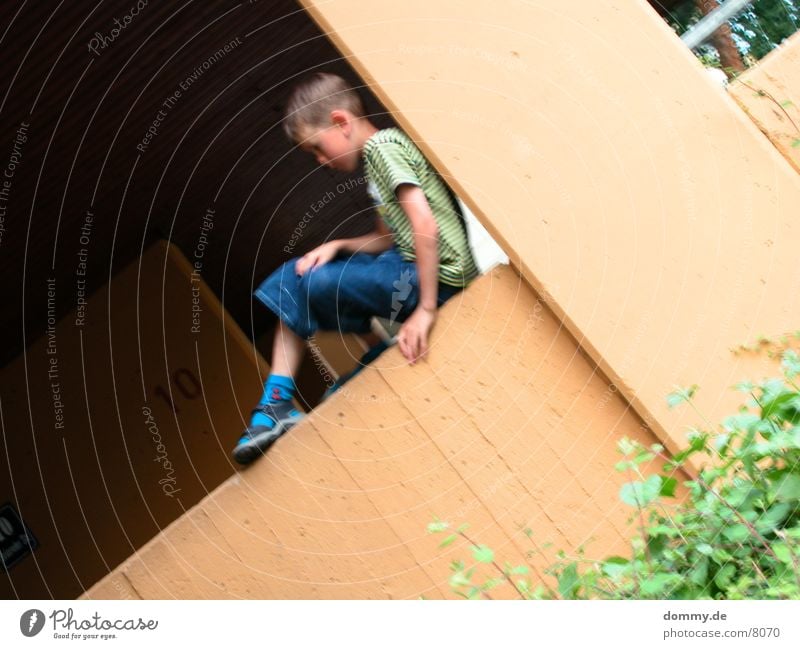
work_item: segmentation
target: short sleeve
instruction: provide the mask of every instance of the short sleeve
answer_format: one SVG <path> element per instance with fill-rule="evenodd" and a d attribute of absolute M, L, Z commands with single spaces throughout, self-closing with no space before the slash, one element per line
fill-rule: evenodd
<path fill-rule="evenodd" d="M 402 145 L 394 142 L 386 142 L 374 145 L 369 152 L 369 160 L 375 171 L 380 177 L 382 182 L 395 194 L 398 186 L 402 184 L 409 184 L 421 186 L 421 181 Z"/>

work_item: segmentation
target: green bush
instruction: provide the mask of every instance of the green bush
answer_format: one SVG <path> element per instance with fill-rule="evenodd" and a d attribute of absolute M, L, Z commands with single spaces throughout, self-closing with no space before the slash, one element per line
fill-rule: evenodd
<path fill-rule="evenodd" d="M 618 445 L 623 457 L 616 469 L 629 473 L 633 479 L 621 488 L 620 499 L 635 508 L 633 519 L 640 523 L 628 557 L 614 556 L 599 560 L 585 559 L 582 549 L 573 558 L 560 551 L 559 560 L 544 572 L 554 579 L 555 588 L 530 584 L 528 566 L 499 565 L 492 550 L 469 539 L 463 525 L 453 531 L 440 545 L 451 545 L 460 536 L 471 546 L 474 563 L 469 569 L 461 560 L 452 563 L 451 589 L 464 598 L 490 597 L 489 590 L 508 581 L 522 598 L 531 599 L 754 599 L 800 599 L 800 390 L 795 379 L 800 374 L 800 356 L 790 348 L 782 353 L 783 376 L 755 384 L 744 382 L 735 387 L 750 396 L 748 402 L 714 431 L 690 430 L 688 447 L 670 458 L 659 445 L 648 447 L 624 438 Z M 701 470 L 680 495 L 674 474 L 692 458 Z M 692 402 L 695 386 L 669 394 L 669 406 Z M 432 534 L 452 530 L 448 522 L 438 520 L 427 527 Z M 495 573 L 488 579 L 475 579 L 477 566 L 483 564 Z M 662 472 L 645 475 L 644 465 L 661 464 Z"/>

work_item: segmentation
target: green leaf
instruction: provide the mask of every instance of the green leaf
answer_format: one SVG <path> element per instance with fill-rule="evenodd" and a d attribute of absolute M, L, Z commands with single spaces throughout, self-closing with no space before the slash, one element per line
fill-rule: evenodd
<path fill-rule="evenodd" d="M 449 524 L 444 521 L 440 521 L 436 520 L 436 521 L 429 523 L 427 527 L 427 533 L 438 533 L 443 531 L 449 528 Z"/>
<path fill-rule="evenodd" d="M 706 543 L 701 543 L 696 546 L 696 550 L 700 553 L 707 556 L 711 556 L 714 550 L 712 546 Z"/>
<path fill-rule="evenodd" d="M 780 541 L 782 542 L 774 542 L 771 546 L 771 548 L 779 560 L 784 563 L 788 565 L 792 565 L 792 559 L 791 552 L 790 548 L 785 544 L 787 543 Z"/>
<path fill-rule="evenodd" d="M 486 591 L 491 589 L 505 582 L 505 579 L 501 577 L 493 578 L 487 580 L 482 586 L 482 590 Z"/>
<path fill-rule="evenodd" d="M 800 147 L 800 138 L 796 138 L 792 141 L 791 145 L 793 148 L 797 148 Z"/>
<path fill-rule="evenodd" d="M 800 356 L 795 350 L 789 349 L 782 355 L 782 366 L 784 369 L 785 375 L 790 379 L 800 374 Z"/>
<path fill-rule="evenodd" d="M 731 584 L 731 579 L 734 575 L 736 571 L 736 566 L 729 563 L 722 567 L 717 572 L 714 577 L 714 582 L 720 589 L 724 590 Z"/>
<path fill-rule="evenodd" d="M 661 476 L 660 494 L 659 495 L 663 497 L 674 497 L 677 484 L 677 480 L 674 478 Z"/>
<path fill-rule="evenodd" d="M 689 578 L 691 582 L 699 586 L 705 586 L 708 578 L 709 559 L 704 558 L 697 562 L 689 573 Z"/>
<path fill-rule="evenodd" d="M 800 475 L 794 474 L 789 474 L 775 482 L 778 486 L 775 494 L 775 498 L 780 501 L 800 501 Z"/>
<path fill-rule="evenodd" d="M 673 573 L 657 573 L 652 576 L 644 580 L 640 584 L 640 589 L 643 596 L 648 597 L 653 597 L 662 594 L 664 590 L 668 589 L 673 585 L 677 583 L 681 580 L 681 576 Z"/>
<path fill-rule="evenodd" d="M 488 547 L 484 545 L 477 546 L 472 546 L 472 553 L 475 560 L 482 563 L 491 563 L 494 559 L 494 554 L 492 550 Z"/>
<path fill-rule="evenodd" d="M 624 484 L 620 491 L 620 499 L 627 504 L 636 507 L 644 507 L 657 499 L 661 491 L 662 479 L 660 475 L 652 475 L 644 482 L 633 482 Z"/>
<path fill-rule="evenodd" d="M 751 482 L 745 482 L 745 483 L 737 485 L 731 489 L 725 491 L 724 495 L 729 504 L 733 507 L 738 508 L 742 507 L 746 501 L 751 500 L 761 494 L 761 490 L 756 488 Z"/>
<path fill-rule="evenodd" d="M 762 533 L 771 531 L 778 528 L 792 509 L 792 504 L 788 503 L 780 503 L 774 505 L 757 520 L 755 524 L 757 530 Z"/>
<path fill-rule="evenodd" d="M 748 539 L 751 535 L 750 530 L 744 524 L 737 524 L 724 528 L 721 533 L 729 541 L 736 543 L 742 542 Z"/>
<path fill-rule="evenodd" d="M 573 599 L 577 591 L 579 583 L 579 579 L 577 571 L 577 564 L 573 562 L 568 565 L 558 577 L 558 590 L 563 599 Z"/>
<path fill-rule="evenodd" d="M 619 496 L 623 503 L 635 507 L 639 507 L 641 504 L 639 494 L 641 491 L 641 483 L 626 483 L 622 485 Z"/>
<path fill-rule="evenodd" d="M 618 441 L 617 446 L 618 450 L 625 456 L 631 455 L 635 452 L 636 448 L 636 444 L 627 438 L 623 438 Z"/>
<path fill-rule="evenodd" d="M 524 574 L 528 574 L 529 573 L 529 569 L 528 567 L 524 565 L 519 565 L 521 566 L 516 566 L 511 569 L 509 574 L 516 575 Z"/>
<path fill-rule="evenodd" d="M 625 558 L 617 556 L 613 556 L 605 560 L 602 565 L 602 572 L 612 579 L 617 580 L 629 570 L 630 566 L 630 562 Z"/>
<path fill-rule="evenodd" d="M 786 391 L 779 394 L 773 398 L 763 400 L 762 403 L 761 415 L 762 419 L 766 419 L 772 416 L 781 415 L 787 406 L 791 405 L 794 400 L 796 400 L 798 395 L 794 392 L 790 391 Z"/>
<path fill-rule="evenodd" d="M 458 537 L 454 534 L 452 534 L 447 537 L 439 544 L 439 548 L 443 548 L 448 546 L 453 543 L 456 539 Z"/>
<path fill-rule="evenodd" d="M 679 388 L 667 395 L 667 403 L 669 408 L 671 409 L 684 402 L 687 402 L 692 399 L 698 389 L 698 385 L 693 385 L 687 388 Z"/>
<path fill-rule="evenodd" d="M 459 571 L 450 576 L 449 583 L 450 587 L 454 589 L 461 587 L 471 586 L 471 581 L 463 572 Z"/>

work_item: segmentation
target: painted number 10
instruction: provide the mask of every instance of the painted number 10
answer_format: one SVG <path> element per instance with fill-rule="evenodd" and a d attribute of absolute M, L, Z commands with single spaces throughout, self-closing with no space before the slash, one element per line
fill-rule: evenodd
<path fill-rule="evenodd" d="M 172 373 L 172 383 L 175 389 L 171 396 L 170 391 L 159 385 L 154 388 L 154 394 L 165 402 L 170 409 L 176 414 L 181 411 L 172 397 L 176 394 L 188 400 L 193 400 L 202 396 L 202 389 L 199 381 L 193 372 L 186 368 L 179 368 Z"/>

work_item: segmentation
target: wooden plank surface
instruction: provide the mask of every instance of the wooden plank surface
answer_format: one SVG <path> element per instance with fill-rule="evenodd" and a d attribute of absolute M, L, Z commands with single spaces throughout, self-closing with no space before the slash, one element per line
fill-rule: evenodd
<path fill-rule="evenodd" d="M 776 336 L 796 329 L 799 300 L 797 265 L 788 263 L 800 243 L 795 207 L 800 200 L 800 179 L 731 99 L 707 77 L 700 64 L 646 2 L 625 0 L 550 4 L 503 0 L 488 11 L 484 3 L 449 0 L 370 3 L 368 12 L 355 0 L 301 0 L 310 14 L 507 252 L 516 267 L 636 410 L 673 449 L 684 444 L 686 427 L 702 423 L 689 409 L 668 410 L 665 396 L 677 385 L 701 385 L 695 402 L 712 423 L 734 412 L 740 400 L 729 386 L 774 370 L 764 361 L 730 353 L 732 348 L 753 342 L 760 335 Z"/>
<path fill-rule="evenodd" d="M 505 266 L 489 272 L 443 308 L 434 332 L 429 359 L 410 368 L 393 347 L 273 445 L 264 458 L 239 472 L 90 591 L 86 596 L 124 597 L 120 584 L 129 584 L 140 597 L 299 598 L 454 598 L 448 583 L 451 560 L 473 561 L 469 542 L 462 538 L 445 549 L 437 547 L 443 537 L 427 534 L 427 525 L 437 517 L 455 526 L 467 522 L 470 540 L 493 548 L 499 563 L 528 564 L 537 584 L 558 550 L 572 551 L 583 544 L 592 558 L 627 553 L 631 511 L 617 496 L 626 477 L 615 471 L 617 440 L 625 435 L 651 445 L 657 439 L 581 353 L 574 339 L 513 269 Z M 500 599 L 517 597 L 508 584 L 491 593 Z M 491 566 L 478 567 L 483 580 L 495 574 Z"/>
<path fill-rule="evenodd" d="M 793 167 L 800 173 L 800 107 L 800 32 L 783 42 L 781 47 L 772 51 L 755 66 L 736 78 L 729 87 L 729 92 Z"/>

